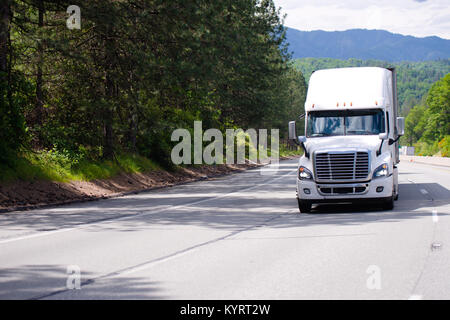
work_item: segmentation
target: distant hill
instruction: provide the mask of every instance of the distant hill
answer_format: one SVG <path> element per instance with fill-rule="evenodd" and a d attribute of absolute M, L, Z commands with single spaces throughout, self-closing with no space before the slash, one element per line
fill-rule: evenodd
<path fill-rule="evenodd" d="M 320 58 L 324 57 L 328 58 L 343 59 L 355 58 L 364 60 L 371 59 L 382 60 L 391 62 L 406 61 L 423 61 L 450 58 L 450 40 L 443 39 L 435 36 L 422 38 L 391 33 L 383 30 L 377 30 L 355 29 L 344 31 L 326 32 L 328 31 L 301 31 L 287 27 L 287 40 L 290 44 L 289 51 L 293 52 L 293 58 L 300 58 L 307 57 Z"/>

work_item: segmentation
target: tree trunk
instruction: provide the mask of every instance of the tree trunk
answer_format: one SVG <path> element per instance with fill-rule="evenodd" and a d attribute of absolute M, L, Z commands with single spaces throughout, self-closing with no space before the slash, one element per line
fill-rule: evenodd
<path fill-rule="evenodd" d="M 8 49 L 9 27 L 11 18 L 10 1 L 8 0 L 3 0 L 0 4 L 0 72 L 8 72 Z"/>
<path fill-rule="evenodd" d="M 138 117 L 136 107 L 136 105 L 133 109 L 133 113 L 131 117 L 131 135 L 130 133 L 131 150 L 134 154 L 135 153 L 137 152 L 136 148 L 136 144 L 138 124 Z"/>
<path fill-rule="evenodd" d="M 114 94 L 114 82 L 110 73 L 107 69 L 106 71 L 105 80 L 105 89 L 107 97 L 108 104 L 104 111 L 104 148 L 103 157 L 107 159 L 112 159 L 114 155 L 113 144 L 113 131 L 112 127 L 113 121 L 113 111 L 110 104 L 113 98 Z"/>
<path fill-rule="evenodd" d="M 134 97 L 133 102 L 133 106 L 131 111 L 130 120 L 130 132 L 129 130 L 130 146 L 131 152 L 136 153 L 136 142 L 137 138 L 138 122 L 137 105 L 138 101 L 137 94 L 134 90 L 133 86 L 131 84 L 129 88 L 130 96 Z M 132 84 L 134 80 L 133 76 L 133 72 L 131 72 L 130 75 L 129 83 Z"/>
<path fill-rule="evenodd" d="M 36 103 L 35 105 L 37 118 L 36 121 L 40 126 L 43 122 L 44 113 L 43 106 L 43 100 L 42 81 L 43 83 L 42 76 L 43 52 L 43 48 L 42 39 L 39 39 L 37 48 L 38 50 L 37 73 L 36 78 Z M 38 25 L 41 32 L 44 25 L 44 7 L 43 0 L 38 0 Z"/>
<path fill-rule="evenodd" d="M 6 77 L 7 87 L 7 97 L 9 108 L 12 108 L 11 75 L 11 47 L 10 30 L 11 18 L 12 20 L 11 1 L 7 0 L 0 4 L 0 74 L 1 72 L 0 82 L 5 80 L 1 78 Z"/>

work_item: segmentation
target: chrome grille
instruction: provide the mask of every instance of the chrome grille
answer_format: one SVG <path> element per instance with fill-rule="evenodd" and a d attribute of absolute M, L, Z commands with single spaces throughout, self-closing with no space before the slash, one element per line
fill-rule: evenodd
<path fill-rule="evenodd" d="M 319 181 L 338 181 L 361 180 L 367 178 L 369 171 L 369 157 L 368 152 L 323 152 L 315 154 L 315 167 L 316 179 Z"/>

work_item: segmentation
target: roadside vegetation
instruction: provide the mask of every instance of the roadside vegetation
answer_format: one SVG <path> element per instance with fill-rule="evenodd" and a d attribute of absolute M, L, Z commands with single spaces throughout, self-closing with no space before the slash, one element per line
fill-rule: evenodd
<path fill-rule="evenodd" d="M 413 107 L 406 118 L 405 125 L 405 131 L 404 142 L 415 147 L 415 151 L 416 155 L 431 156 L 435 155 L 447 157 L 450 157 L 450 74 L 447 74 L 445 77 L 433 84 L 426 96 L 422 99 L 421 103 Z"/>
<path fill-rule="evenodd" d="M 2 173 L 1 182 L 12 182 L 16 180 L 32 181 L 33 180 L 45 180 L 61 182 L 65 182 L 77 180 L 89 181 L 95 179 L 105 179 L 113 177 L 121 172 L 132 173 L 140 173 L 152 170 L 162 170 L 159 165 L 147 158 L 137 155 L 116 155 L 113 160 L 100 160 L 96 161 L 90 160 L 83 160 L 79 162 L 70 158 L 66 155 L 53 150 L 47 151 L 28 152 L 21 154 L 14 159 L 9 160 L 12 165 L 0 165 L 0 169 Z"/>
<path fill-rule="evenodd" d="M 91 159 L 76 160 L 67 155 L 55 150 L 43 150 L 41 151 L 31 151 L 23 152 L 13 159 L 8 160 L 8 165 L 4 163 L 0 164 L 0 171 L 2 174 L 0 178 L 0 182 L 6 183 L 13 182 L 17 180 L 29 181 L 38 180 L 44 180 L 61 182 L 78 181 L 90 181 L 96 179 L 106 179 L 111 178 L 122 172 L 129 173 L 142 173 L 155 170 L 165 170 L 162 166 L 148 158 L 135 154 L 116 154 L 112 160 L 104 159 L 100 159 L 96 161 Z M 280 157 L 285 157 L 301 155 L 303 151 L 299 148 L 290 148 L 285 144 L 280 144 L 279 153 Z M 269 149 L 268 156 L 271 153 Z M 186 167 L 182 165 L 178 167 Z"/>
<path fill-rule="evenodd" d="M 136 172 L 158 168 L 173 170 L 170 158 L 171 149 L 177 143 L 170 140 L 172 131 L 178 128 L 193 129 L 194 120 L 203 120 L 203 128 L 216 128 L 224 132 L 226 128 L 279 128 L 281 137 L 287 135 L 286 122 L 295 118 L 303 107 L 306 91 L 306 86 L 302 73 L 291 66 L 282 19 L 272 0 L 199 1 L 131 0 L 114 1 L 106 0 L 77 1 L 81 11 L 81 29 L 68 29 L 66 24 L 69 1 L 34 0 L 30 1 L 8 0 L 1 2 L 0 47 L 0 180 L 29 179 L 48 179 L 60 181 L 111 177 L 121 171 Z"/>

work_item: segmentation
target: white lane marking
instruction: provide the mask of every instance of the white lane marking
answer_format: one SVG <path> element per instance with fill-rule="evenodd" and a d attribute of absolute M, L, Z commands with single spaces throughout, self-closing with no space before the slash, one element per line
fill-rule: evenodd
<path fill-rule="evenodd" d="M 68 232 L 79 229 L 93 226 L 105 223 L 111 223 L 123 220 L 155 214 L 163 212 L 169 210 L 173 210 L 190 207 L 190 206 L 209 201 L 227 197 L 233 194 L 254 189 L 263 186 L 267 185 L 285 177 L 296 173 L 296 169 L 280 176 L 265 183 L 255 185 L 251 187 L 232 192 L 222 195 L 206 199 L 201 200 L 186 204 L 182 205 L 166 207 L 159 210 L 138 214 L 105 220 L 98 222 L 89 223 L 89 222 L 73 227 L 56 230 L 41 232 L 23 236 L 1 240 L 0 244 L 10 243 L 11 242 L 29 239 L 51 235 L 63 232 Z"/>
<path fill-rule="evenodd" d="M 142 264 L 142 265 L 135 267 L 133 267 L 124 271 L 120 271 L 115 273 L 111 276 L 112 278 L 120 276 L 127 275 L 141 271 L 143 271 L 161 263 L 163 263 L 180 257 L 185 255 L 190 254 L 198 250 L 198 248 L 194 248 L 171 256 L 169 257 L 154 261 Z"/>
<path fill-rule="evenodd" d="M 438 215 L 437 210 L 433 210 L 432 213 L 432 219 L 434 223 L 437 223 L 439 219 Z"/>
<path fill-rule="evenodd" d="M 79 227 L 65 228 L 61 229 L 52 231 L 48 231 L 41 233 L 36 233 L 29 235 L 13 238 L 7 239 L 0 241 L 0 244 L 2 244 L 17 241 L 27 239 L 35 238 L 37 237 L 50 235 L 62 232 L 66 232 L 71 231 L 76 229 L 81 228 L 81 226 L 77 226 Z M 84 224 L 83 227 L 85 226 Z"/>
<path fill-rule="evenodd" d="M 423 298 L 423 296 L 421 295 L 412 295 L 407 299 L 410 300 L 422 300 Z"/>

